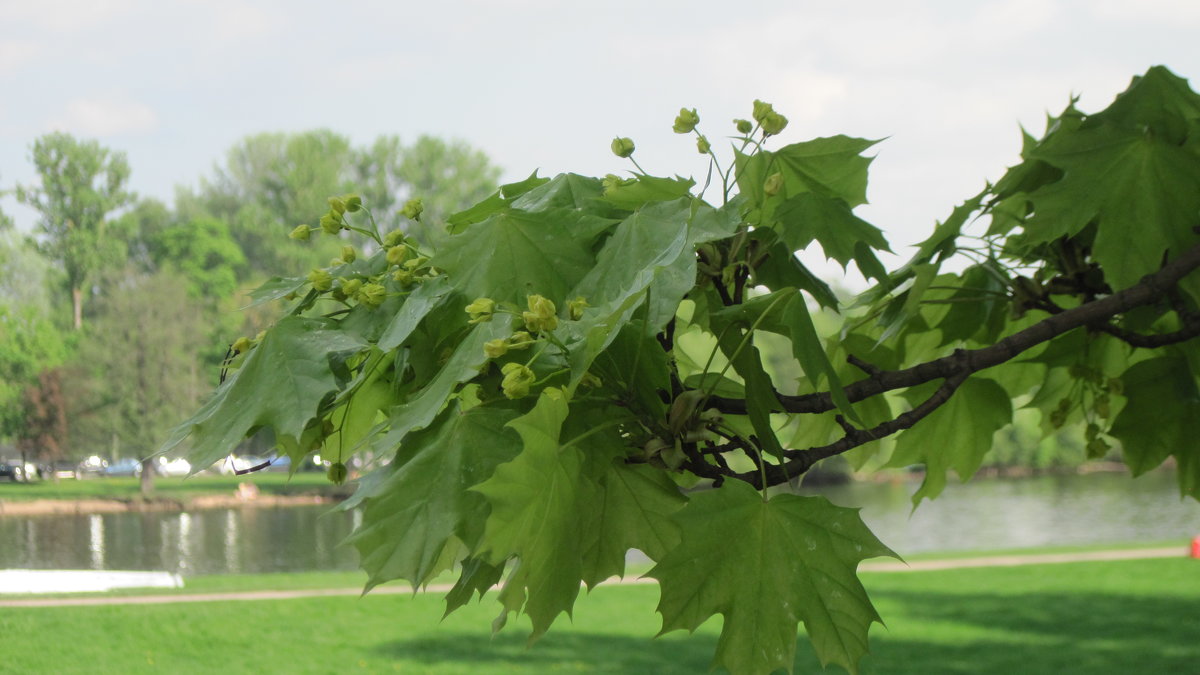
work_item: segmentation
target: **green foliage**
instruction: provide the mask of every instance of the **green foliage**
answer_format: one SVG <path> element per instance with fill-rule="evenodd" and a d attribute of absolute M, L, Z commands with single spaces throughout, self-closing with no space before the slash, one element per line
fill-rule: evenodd
<path fill-rule="evenodd" d="M 112 152 L 95 141 L 80 141 L 65 133 L 52 133 L 37 139 L 32 148 L 32 158 L 41 183 L 37 186 L 17 186 L 17 200 L 39 212 L 38 233 L 42 236 L 40 247 L 46 256 L 62 265 L 74 301 L 74 325 L 77 330 L 82 324 L 83 289 L 93 273 L 104 264 L 105 259 L 117 253 L 113 240 L 105 236 L 108 215 L 128 204 L 134 196 L 125 189 L 130 171 L 125 154 Z"/>
<path fill-rule="evenodd" d="M 1068 108 L 1041 140 L 1026 136 L 1023 163 L 954 210 L 906 264 L 889 273 L 875 256 L 889 247 L 880 230 L 853 213 L 866 199 L 869 140 L 838 136 L 764 149 L 788 120 L 759 100 L 748 133 L 739 121 L 732 163 L 712 159 L 714 200 L 689 179 L 649 176 L 635 163 L 632 177 L 529 176 L 448 217 L 445 232 L 422 239 L 400 231 L 385 233 L 355 196 L 334 194 L 319 225 L 297 231 L 294 238 L 343 246 L 347 231 L 366 240 L 327 265 L 264 285 L 257 300 L 290 299 L 288 313 L 257 342 L 241 341 L 231 376 L 196 415 L 178 428 L 166 448 L 187 442 L 200 467 L 225 455 L 245 436 L 269 428 L 293 459 L 315 450 L 376 458 L 353 503 L 365 505 L 364 526 L 354 538 L 373 585 L 398 577 L 420 585 L 448 568 L 461 575 L 446 604 L 451 612 L 504 577 L 498 630 L 514 612 L 529 615 L 535 640 L 574 605 L 580 588 L 623 573 L 625 552 L 638 548 L 656 562 L 664 630 L 693 629 L 714 613 L 725 616 L 716 664 L 739 673 L 792 669 L 796 627 L 802 621 L 820 659 L 855 672 L 876 613 L 854 575 L 861 559 L 891 554 L 850 510 L 769 490 L 791 484 L 820 461 L 843 454 L 857 466 L 882 463 L 880 440 L 895 438 L 893 464 L 925 463 L 928 475 L 915 500 L 938 495 L 950 470 L 969 479 L 1013 417 L 1013 399 L 1040 414 L 1044 434 L 1082 426 L 1091 455 L 1105 455 L 1111 438 L 1124 442 L 1129 466 L 1143 472 L 1173 453 L 1187 494 L 1200 482 L 1192 439 L 1200 326 L 1193 270 L 1200 266 L 1194 195 L 1200 172 L 1196 95 L 1165 69 L 1155 68 L 1096 116 Z M 808 301 L 842 310 L 833 292 L 794 257 L 813 242 L 844 267 L 852 262 L 877 284 L 853 301 L 836 329 L 817 333 Z M 683 109 L 673 128 L 708 146 L 696 111 Z M 403 213 L 415 222 L 427 217 L 422 202 L 409 200 Z M 613 151 L 633 161 L 636 145 L 619 138 Z"/>

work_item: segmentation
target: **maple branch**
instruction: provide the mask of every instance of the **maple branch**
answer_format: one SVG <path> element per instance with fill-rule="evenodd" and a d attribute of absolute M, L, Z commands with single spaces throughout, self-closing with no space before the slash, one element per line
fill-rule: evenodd
<path fill-rule="evenodd" d="M 1200 244 L 1197 244 L 1133 286 L 1108 296 L 1052 315 L 985 348 L 958 351 L 951 355 L 899 370 L 881 370 L 846 386 L 844 390 L 849 402 L 857 402 L 893 390 L 912 387 L 938 379 L 948 379 L 960 374 L 965 376 L 1009 361 L 1029 349 L 1077 328 L 1104 325 L 1113 317 L 1138 307 L 1158 301 L 1179 281 L 1200 266 Z M 832 410 L 836 407 L 829 392 L 817 392 L 800 396 L 776 395 L 781 407 L 772 412 L 805 413 L 820 413 Z M 1191 338 L 1190 331 L 1200 332 L 1200 328 L 1189 325 L 1184 330 L 1159 336 L 1140 336 L 1144 344 L 1158 346 Z M 746 400 L 713 396 L 709 404 L 726 414 L 747 414 Z"/>

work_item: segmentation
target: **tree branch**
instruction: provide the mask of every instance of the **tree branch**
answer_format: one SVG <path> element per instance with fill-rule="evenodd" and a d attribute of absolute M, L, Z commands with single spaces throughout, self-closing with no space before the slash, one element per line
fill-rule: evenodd
<path fill-rule="evenodd" d="M 843 388 L 850 402 L 857 402 L 885 392 L 915 386 L 937 379 L 948 379 L 960 374 L 964 376 L 1007 362 L 1027 350 L 1079 327 L 1103 325 L 1113 317 L 1138 307 L 1158 301 L 1180 280 L 1200 266 L 1200 243 L 1189 249 L 1154 273 L 1146 276 L 1137 284 L 1114 294 L 1055 314 L 988 347 L 970 350 L 960 350 L 954 354 L 900 370 L 880 371 Z M 822 413 L 836 408 L 829 391 L 797 396 L 777 395 L 781 407 L 773 412 L 805 413 Z M 719 397 L 711 397 L 710 404 L 725 414 L 746 414 L 747 409 L 745 400 Z M 1161 336 L 1141 336 L 1147 345 L 1159 346 L 1188 338 L 1194 329 L 1200 335 L 1200 329 L 1189 326 L 1182 331 Z"/>

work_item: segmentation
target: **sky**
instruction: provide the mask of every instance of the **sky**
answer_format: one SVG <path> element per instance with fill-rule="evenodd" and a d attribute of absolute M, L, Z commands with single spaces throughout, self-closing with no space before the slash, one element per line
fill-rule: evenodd
<path fill-rule="evenodd" d="M 791 121 L 778 144 L 837 134 L 876 139 L 868 199 L 856 213 L 885 230 L 898 253 L 928 235 L 935 222 L 1018 159 L 1021 125 L 1040 135 L 1047 113 L 1058 113 L 1075 94 L 1085 112 L 1102 109 L 1140 73 L 1159 63 L 1185 78 L 1200 79 L 1200 3 L 1195 0 L 934 0 L 903 2 L 712 2 L 498 0 L 355 2 L 200 0 L 0 0 L 0 191 L 34 181 L 28 148 L 40 134 L 62 130 L 128 154 L 133 191 L 171 203 L 176 185 L 196 185 L 240 138 L 259 132 L 329 128 L 363 144 L 384 133 L 410 140 L 428 134 L 465 141 L 488 154 L 510 180 L 565 171 L 599 175 L 631 168 L 608 151 L 614 135 L 633 137 L 640 164 L 652 174 L 705 175 L 693 140 L 670 131 L 679 107 L 698 108 L 701 129 L 720 149 L 735 117 L 749 117 L 753 99 L 769 101 Z M 0 206 L 28 230 L 36 216 L 7 195 Z"/>

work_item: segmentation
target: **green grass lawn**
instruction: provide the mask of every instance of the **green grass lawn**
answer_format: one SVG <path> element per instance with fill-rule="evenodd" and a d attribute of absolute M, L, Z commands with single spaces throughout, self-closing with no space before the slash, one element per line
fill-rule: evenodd
<path fill-rule="evenodd" d="M 244 673 L 707 673 L 720 623 L 719 618 L 706 623 L 694 636 L 676 633 L 651 641 L 660 624 L 653 610 L 659 593 L 654 586 L 612 586 L 579 597 L 573 622 L 564 615 L 545 638 L 526 650 L 526 623 L 517 620 L 493 639 L 489 627 L 499 608 L 491 596 L 440 622 L 442 603 L 439 595 L 388 595 L 166 605 L 0 609 L 0 632 L 5 647 L 0 672 L 61 673 L 221 672 Z M 1195 673 L 1200 656 L 1200 561 L 1181 558 L 864 575 L 864 581 L 887 625 L 872 628 L 871 654 L 863 662 L 864 673 Z M 212 577 L 189 580 L 188 591 L 356 585 L 360 576 L 313 574 L 246 577 Z M 797 673 L 821 670 L 803 637 L 798 644 Z"/>
<path fill-rule="evenodd" d="M 349 493 L 348 487 L 332 485 L 322 472 L 302 472 L 290 477 L 286 472 L 257 473 L 240 476 L 227 476 L 202 474 L 186 478 L 155 477 L 154 497 L 184 500 L 193 497 L 212 494 L 233 494 L 239 483 L 248 482 L 257 486 L 262 494 L 280 495 Z M 0 500 L 20 501 L 38 499 L 72 500 L 77 499 L 136 499 L 140 497 L 140 479 L 132 477 L 101 477 L 78 480 L 63 479 L 56 483 L 48 480 L 23 483 L 0 482 Z"/>

